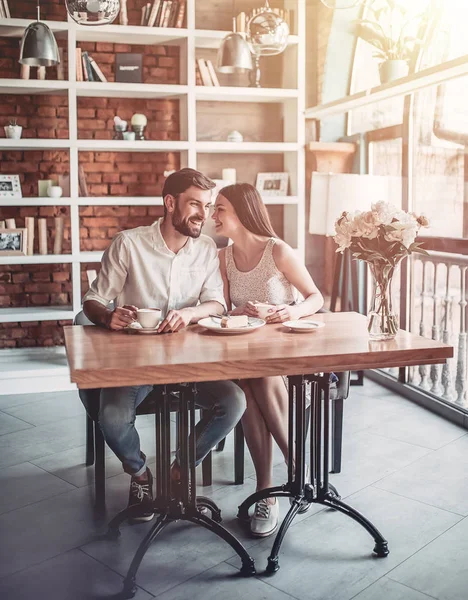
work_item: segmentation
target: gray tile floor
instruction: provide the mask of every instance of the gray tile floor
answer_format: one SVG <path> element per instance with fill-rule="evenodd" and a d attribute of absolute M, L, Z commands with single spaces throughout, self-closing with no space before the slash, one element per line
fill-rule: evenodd
<path fill-rule="evenodd" d="M 353 521 L 340 514 L 315 506 L 295 521 L 284 542 L 279 571 L 273 578 L 262 573 L 273 540 L 251 540 L 235 519 L 237 505 L 255 488 L 252 465 L 246 456 L 246 484 L 234 487 L 232 435 L 228 440 L 225 451 L 214 455 L 214 485 L 202 491 L 215 499 L 223 510 L 224 524 L 241 538 L 256 560 L 259 575 L 251 579 L 238 578 L 239 561 L 227 545 L 205 530 L 183 523 L 171 524 L 148 552 L 139 572 L 137 600 L 155 597 L 165 600 L 242 600 L 248 597 L 258 600 L 380 600 L 466 600 L 468 596 L 468 476 L 468 432 L 370 382 L 361 388 L 353 387 L 345 408 L 343 470 L 331 479 L 344 498 L 371 519 L 389 540 L 390 554 L 386 559 L 372 558 L 373 540 Z M 0 599 L 5 600 L 82 600 L 116 597 L 136 546 L 151 525 L 124 526 L 118 542 L 98 541 L 107 519 L 127 503 L 128 478 L 111 452 L 107 456 L 107 516 L 99 518 L 93 511 L 93 469 L 84 467 L 84 414 L 76 392 L 0 397 Z M 144 449 L 154 462 L 152 417 L 140 417 L 138 425 Z M 274 475 L 277 484 L 285 480 L 286 469 L 280 453 L 276 451 Z M 289 504 L 282 499 L 281 510 L 284 515 Z"/>

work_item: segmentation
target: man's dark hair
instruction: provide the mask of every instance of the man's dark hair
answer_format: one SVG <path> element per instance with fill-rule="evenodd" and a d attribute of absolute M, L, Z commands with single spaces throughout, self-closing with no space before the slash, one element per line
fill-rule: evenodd
<path fill-rule="evenodd" d="M 171 195 L 176 198 L 182 193 L 186 191 L 189 187 L 194 186 L 204 190 L 212 190 L 216 185 L 213 181 L 198 171 L 190 168 L 184 168 L 174 172 L 168 176 L 164 184 L 162 192 L 163 201 L 167 195 Z M 164 214 L 165 216 L 167 211 L 164 203 Z"/>

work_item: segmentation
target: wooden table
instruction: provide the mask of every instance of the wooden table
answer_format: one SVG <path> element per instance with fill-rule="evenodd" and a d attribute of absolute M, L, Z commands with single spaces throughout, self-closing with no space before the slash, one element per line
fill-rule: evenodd
<path fill-rule="evenodd" d="M 262 497 L 285 496 L 294 498 L 292 504 L 278 532 L 268 562 L 267 571 L 272 573 L 279 569 L 278 555 L 285 533 L 304 502 L 318 503 L 334 508 L 359 522 L 375 540 L 374 553 L 382 557 L 388 554 L 387 542 L 371 522 L 340 499 L 337 490 L 328 482 L 329 412 L 328 372 L 409 366 L 444 362 L 453 355 L 453 347 L 400 330 L 395 340 L 379 342 L 369 340 L 365 317 L 356 313 L 326 313 L 313 316 L 326 326 L 309 334 L 291 333 L 283 325 L 269 325 L 244 335 L 217 335 L 195 325 L 174 335 L 146 335 L 112 332 L 96 327 L 65 327 L 65 342 L 72 380 L 81 389 L 150 384 L 162 384 L 160 413 L 156 416 L 157 434 L 157 465 L 161 481 L 156 488 L 155 510 L 161 517 L 142 543 L 133 561 L 124 583 L 124 591 L 130 598 L 134 593 L 136 571 L 149 545 L 168 521 L 179 519 L 190 520 L 206 527 L 227 541 L 241 557 L 243 575 L 255 574 L 253 561 L 238 540 L 217 523 L 218 508 L 205 503 L 212 511 L 213 520 L 201 515 L 195 494 L 190 490 L 195 487 L 194 446 L 183 448 L 184 461 L 183 472 L 188 482 L 180 497 L 174 499 L 169 492 L 169 473 L 170 447 L 168 443 L 169 416 L 167 405 L 168 384 L 191 383 L 182 405 L 181 446 L 193 419 L 195 402 L 189 391 L 196 393 L 196 382 L 282 375 L 289 375 L 289 466 L 287 483 L 252 495 L 239 507 L 239 518 L 248 519 L 248 507 Z M 311 482 L 305 482 L 306 429 L 305 388 L 309 384 L 312 388 L 312 426 L 310 438 L 310 454 Z M 114 533 L 129 513 L 124 510 L 111 524 Z"/>

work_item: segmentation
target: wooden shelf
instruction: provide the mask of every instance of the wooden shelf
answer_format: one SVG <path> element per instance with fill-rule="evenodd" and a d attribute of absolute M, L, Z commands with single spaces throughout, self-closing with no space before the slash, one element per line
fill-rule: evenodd
<path fill-rule="evenodd" d="M 46 94 L 65 93 L 69 88 L 69 82 L 64 80 L 53 81 L 45 80 L 28 80 L 18 79 L 0 78 L 0 94 L 29 94 L 31 95 Z"/>
<path fill-rule="evenodd" d="M 31 150 L 56 149 L 70 149 L 70 140 L 66 139 L 35 139 L 37 138 L 13 140 L 15 139 L 0 138 L 0 150 L 18 150 L 22 151 Z"/>
<path fill-rule="evenodd" d="M 297 152 L 298 148 L 298 143 L 270 142 L 221 142 L 215 141 L 211 142 L 207 141 L 196 142 L 196 151 L 202 153 L 274 153 Z"/>
<path fill-rule="evenodd" d="M 126 83 L 116 82 L 77 82 L 76 85 L 77 96 L 82 97 L 106 97 L 121 98 L 163 98 L 180 97 L 188 94 L 188 87 L 184 85 L 166 85 Z"/>
<path fill-rule="evenodd" d="M 77 140 L 77 146 L 79 150 L 88 151 L 106 151 L 117 152 L 119 151 L 126 152 L 130 151 L 135 152 L 175 152 L 189 149 L 189 143 L 185 141 L 159 141 L 151 140 L 133 141 L 111 140 Z"/>
<path fill-rule="evenodd" d="M 60 254 L 62 255 L 49 254 L 45 255 L 35 254 L 28 256 L 10 256 L 2 257 L 0 254 L 0 265 L 4 265 L 13 264 L 17 265 L 24 264 L 24 265 L 31 264 L 54 264 L 69 263 L 73 262 L 73 254 Z"/>
<path fill-rule="evenodd" d="M 90 196 L 86 197 L 81 197 L 77 199 L 78 206 L 92 206 L 96 205 L 103 206 L 162 206 L 163 202 L 162 197 L 142 197 L 144 196 L 136 197 L 123 197 L 109 196 L 103 197 Z"/>
<path fill-rule="evenodd" d="M 233 32 L 229 31 L 223 30 L 211 30 L 195 29 L 194 36 L 195 34 L 195 45 L 197 48 L 218 49 L 222 40 L 229 34 Z M 293 46 L 298 44 L 298 35 L 289 35 L 288 42 L 288 46 Z"/>
<path fill-rule="evenodd" d="M 87 252 L 80 252 L 79 257 L 79 262 L 82 263 L 98 263 L 102 260 L 103 252 L 101 251 L 89 251 Z"/>
<path fill-rule="evenodd" d="M 468 75 L 468 54 L 438 65 L 424 69 L 416 73 L 384 85 L 377 86 L 345 97 L 334 101 L 306 109 L 305 114 L 306 119 L 323 119 L 333 115 L 345 113 L 373 103 L 410 94 L 427 87 L 439 85 L 444 82 Z"/>
<path fill-rule="evenodd" d="M 187 29 L 181 28 L 171 28 L 136 26 L 125 26 L 112 24 L 95 27 L 85 26 L 77 24 L 73 25 L 76 29 L 76 36 L 77 42 L 83 41 L 106 42 L 124 44 L 153 45 L 165 45 L 178 44 L 188 37 L 188 33 Z"/>
<path fill-rule="evenodd" d="M 74 318 L 74 313 L 70 306 L 49 306 L 45 307 L 6 308 L 0 308 L 0 322 L 27 322 L 44 321 L 67 320 Z"/>
<path fill-rule="evenodd" d="M 8 200 L 8 206 L 68 206 L 73 204 L 73 199 L 64 197 L 59 198 L 39 197 L 26 197 L 21 199 Z"/>
<path fill-rule="evenodd" d="M 279 103 L 291 99 L 296 100 L 299 94 L 298 89 L 259 88 L 253 87 L 235 87 L 221 86 L 217 87 L 201 86 L 196 86 L 195 97 L 197 101 L 212 101 L 235 102 L 248 102 Z"/>
<path fill-rule="evenodd" d="M 36 20 L 12 18 L 9 19 L 4 18 L 0 20 L 0 37 L 14 37 L 21 38 L 23 35 L 26 28 Z M 69 28 L 69 23 L 66 21 L 44 21 L 40 20 L 44 23 L 55 33 L 67 32 Z"/>

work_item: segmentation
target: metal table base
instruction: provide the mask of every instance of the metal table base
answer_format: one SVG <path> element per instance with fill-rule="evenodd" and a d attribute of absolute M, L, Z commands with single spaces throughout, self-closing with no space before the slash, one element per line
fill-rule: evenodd
<path fill-rule="evenodd" d="M 375 544 L 373 551 L 378 557 L 385 557 L 389 554 L 388 543 L 374 525 L 355 509 L 342 501 L 336 489 L 329 483 L 330 397 L 329 374 L 313 375 L 289 376 L 289 432 L 288 482 L 284 485 L 272 487 L 250 495 L 238 508 L 238 518 L 244 521 L 249 521 L 249 508 L 259 500 L 270 497 L 288 497 L 294 500 L 280 527 L 275 539 L 266 569 L 267 573 L 274 574 L 279 568 L 279 554 L 282 543 L 287 531 L 304 502 L 322 504 L 343 513 L 358 522 L 374 538 Z M 305 481 L 306 436 L 307 429 L 305 391 L 310 382 L 311 388 L 311 409 L 310 413 L 311 423 L 309 456 L 310 464 L 310 483 Z"/>
<path fill-rule="evenodd" d="M 155 415 L 156 443 L 156 492 L 153 508 L 154 514 L 158 515 L 156 521 L 139 546 L 124 580 L 122 598 L 132 598 L 136 592 L 136 576 L 140 565 L 148 549 L 160 533 L 172 522 L 179 520 L 189 521 L 208 529 L 228 543 L 239 556 L 242 562 L 241 575 L 250 576 L 256 574 L 254 561 L 242 544 L 235 536 L 221 525 L 221 511 L 211 499 L 196 495 L 195 456 L 195 414 L 197 390 L 195 384 L 187 386 L 160 386 L 158 390 L 160 394 Z M 180 443 L 179 450 L 179 458 L 181 477 L 179 485 L 174 485 L 170 477 L 171 457 L 170 410 L 175 398 L 179 405 L 177 413 L 177 437 Z M 120 535 L 120 525 L 136 511 L 127 508 L 114 517 L 108 527 L 107 539 L 117 539 Z M 204 507 L 210 511 L 211 518 L 200 512 Z"/>

